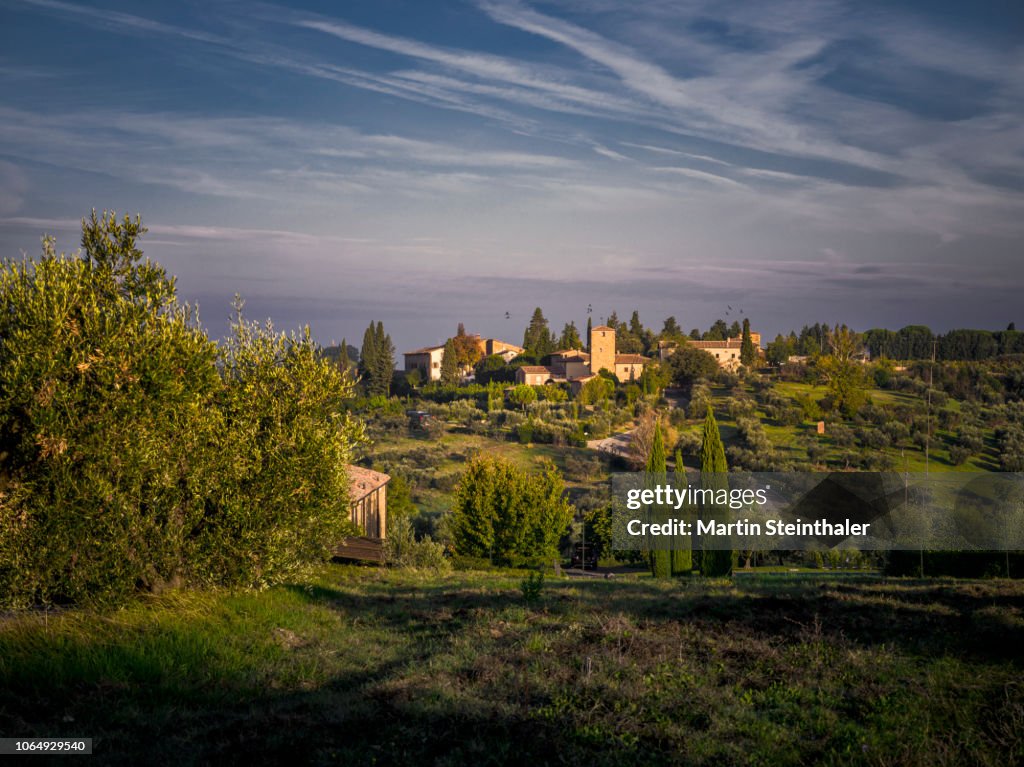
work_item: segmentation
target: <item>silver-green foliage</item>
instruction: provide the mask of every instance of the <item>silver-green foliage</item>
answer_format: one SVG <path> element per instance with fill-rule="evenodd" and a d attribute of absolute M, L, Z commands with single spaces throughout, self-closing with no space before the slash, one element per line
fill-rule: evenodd
<path fill-rule="evenodd" d="M 8 607 L 39 603 L 122 600 L 134 591 L 177 583 L 265 584 L 321 554 L 347 526 L 347 482 L 343 468 L 362 429 L 338 413 L 352 386 L 333 366 L 318 358 L 309 337 L 286 338 L 238 321 L 232 341 L 220 348 L 204 334 L 192 309 L 177 302 L 174 279 L 143 257 L 135 242 L 144 231 L 140 221 L 93 214 L 83 225 L 82 255 L 57 255 L 52 240 L 45 240 L 41 258 L 0 263 L 0 604 Z"/>

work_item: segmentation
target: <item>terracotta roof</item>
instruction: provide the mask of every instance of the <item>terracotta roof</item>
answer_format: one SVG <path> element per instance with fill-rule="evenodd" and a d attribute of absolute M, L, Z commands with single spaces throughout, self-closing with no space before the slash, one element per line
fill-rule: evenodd
<path fill-rule="evenodd" d="M 358 501 L 388 483 L 391 479 L 390 475 L 350 464 L 347 468 L 350 480 L 350 504 Z"/>
<path fill-rule="evenodd" d="M 701 341 L 689 340 L 687 343 L 697 348 L 704 349 L 724 349 L 741 348 L 742 344 L 742 339 L 733 338 L 726 341 Z"/>
<path fill-rule="evenodd" d="M 600 325 L 592 328 L 592 331 L 602 330 L 609 331 L 613 331 L 614 333 L 614 328 L 612 328 L 606 325 Z"/>
<path fill-rule="evenodd" d="M 444 344 L 439 346 L 425 347 L 417 350 L 403 353 L 403 356 L 426 354 L 430 353 L 434 351 L 441 350 L 444 348 Z"/>
<path fill-rule="evenodd" d="M 537 374 L 542 373 L 553 374 L 553 370 L 549 367 L 543 366 L 522 366 L 517 369 L 524 371 L 522 372 L 527 373 Z"/>
<path fill-rule="evenodd" d="M 637 364 L 649 362 L 650 359 L 638 354 L 615 354 L 615 364 Z"/>

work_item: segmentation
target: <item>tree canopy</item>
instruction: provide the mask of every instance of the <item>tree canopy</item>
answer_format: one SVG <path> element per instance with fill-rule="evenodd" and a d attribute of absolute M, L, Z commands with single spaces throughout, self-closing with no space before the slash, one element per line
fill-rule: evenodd
<path fill-rule="evenodd" d="M 523 345 L 525 353 L 539 359 L 555 350 L 555 340 L 548 326 L 548 322 L 540 307 L 536 307 L 530 322 L 524 333 Z"/>
<path fill-rule="evenodd" d="M 450 530 L 457 553 L 471 556 L 504 559 L 519 557 L 534 559 L 546 558 L 555 554 L 559 541 L 573 518 L 573 509 L 564 498 L 564 483 L 554 464 L 546 463 L 540 473 L 530 473 L 503 459 L 480 455 L 469 461 L 456 491 L 450 522 Z"/>
<path fill-rule="evenodd" d="M 263 585 L 288 576 L 324 556 L 350 530 L 346 465 L 363 431 L 344 412 L 353 384 L 312 342 L 308 332 L 289 336 L 244 320 L 239 299 L 230 339 L 221 346 L 208 339 L 191 308 L 178 302 L 173 278 L 143 256 L 137 241 L 145 232 L 141 220 L 94 214 L 83 224 L 82 257 L 57 255 L 52 239 L 45 240 L 41 258 L 0 263 L 0 559 L 0 606 L 86 601 L 120 602 L 138 589 L 156 589 L 172 583 Z"/>

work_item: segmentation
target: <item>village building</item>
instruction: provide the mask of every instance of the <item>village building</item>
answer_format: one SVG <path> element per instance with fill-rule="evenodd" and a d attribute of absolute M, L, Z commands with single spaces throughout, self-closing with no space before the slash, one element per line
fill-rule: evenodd
<path fill-rule="evenodd" d="M 519 355 L 525 350 L 522 347 L 493 338 L 482 339 L 476 334 L 475 338 L 482 357 L 497 355 L 502 356 L 507 362 Z"/>
<path fill-rule="evenodd" d="M 741 364 L 742 338 L 731 338 L 723 341 L 708 341 L 686 340 L 684 343 L 707 352 L 714 357 L 720 368 L 731 371 L 737 369 Z M 664 361 L 676 351 L 678 344 L 674 342 L 662 342 L 659 346 L 659 358 Z M 761 337 L 759 333 L 751 332 L 751 340 L 759 357 L 763 357 L 763 352 L 760 347 Z"/>
<path fill-rule="evenodd" d="M 404 369 L 406 373 L 418 370 L 425 381 L 440 381 L 444 345 L 427 347 L 404 353 Z M 494 338 L 482 339 L 478 334 L 472 336 L 483 357 L 497 354 L 503 357 L 507 363 L 523 352 L 523 348 Z M 463 373 L 470 373 L 468 367 Z"/>
<path fill-rule="evenodd" d="M 425 381 L 440 381 L 441 365 L 443 357 L 444 346 L 439 346 L 427 347 L 403 354 L 404 360 L 404 369 L 407 373 L 418 370 Z"/>
<path fill-rule="evenodd" d="M 636 381 L 651 360 L 638 354 L 616 354 L 616 330 L 607 326 L 597 326 L 590 330 L 590 353 L 577 350 L 563 350 L 550 355 L 549 364 L 544 366 L 523 366 L 516 370 L 516 382 L 520 384 L 541 385 L 548 383 L 568 383 L 574 392 L 578 391 L 584 383 L 593 378 L 603 369 L 613 374 L 622 382 Z"/>

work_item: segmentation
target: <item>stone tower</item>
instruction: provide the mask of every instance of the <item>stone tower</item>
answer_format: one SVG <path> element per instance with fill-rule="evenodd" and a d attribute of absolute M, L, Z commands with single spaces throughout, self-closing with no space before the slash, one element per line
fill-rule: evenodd
<path fill-rule="evenodd" d="M 590 336 L 590 368 L 592 373 L 596 374 L 602 369 L 606 369 L 611 372 L 615 373 L 615 365 L 616 343 L 615 339 L 616 333 L 613 328 L 603 325 L 592 328 Z"/>

